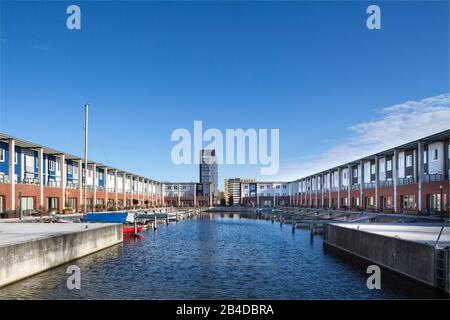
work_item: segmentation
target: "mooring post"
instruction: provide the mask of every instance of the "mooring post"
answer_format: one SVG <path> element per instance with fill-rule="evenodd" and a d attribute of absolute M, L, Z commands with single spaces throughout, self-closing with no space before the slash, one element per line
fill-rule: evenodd
<path fill-rule="evenodd" d="M 137 233 L 137 213 L 135 213 L 134 216 L 134 234 L 135 236 L 139 235 Z"/>

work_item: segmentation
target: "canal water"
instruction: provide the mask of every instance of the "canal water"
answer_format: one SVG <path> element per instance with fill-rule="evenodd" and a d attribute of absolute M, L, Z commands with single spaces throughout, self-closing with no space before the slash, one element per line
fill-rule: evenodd
<path fill-rule="evenodd" d="M 429 289 L 384 270 L 381 274 L 381 290 L 369 290 L 366 285 L 368 263 L 324 247 L 321 236 L 310 237 L 309 230 L 297 229 L 293 233 L 290 225 L 282 225 L 264 220 L 243 219 L 238 214 L 230 215 L 210 214 L 195 219 L 159 226 L 156 231 L 144 231 L 141 238 L 127 237 L 123 243 L 0 289 L 0 299 L 401 299 L 424 298 L 449 298 L 438 291 Z M 81 269 L 81 290 L 68 290 L 67 285 L 67 266 L 76 264 Z"/>

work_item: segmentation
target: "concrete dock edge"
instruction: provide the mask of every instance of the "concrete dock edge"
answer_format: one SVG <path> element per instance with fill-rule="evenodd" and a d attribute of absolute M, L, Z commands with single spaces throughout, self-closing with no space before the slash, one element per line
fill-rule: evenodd
<path fill-rule="evenodd" d="M 93 253 L 122 242 L 123 240 L 122 224 L 109 224 L 102 226 L 98 224 L 94 227 L 67 233 L 59 234 L 57 233 L 49 236 L 22 242 L 9 244 L 0 246 L 0 287 L 4 286 L 63 264 Z"/>
<path fill-rule="evenodd" d="M 347 252 L 369 261 L 382 267 L 398 273 L 404 276 L 428 286 L 433 287 L 437 287 L 435 281 L 435 248 L 430 245 L 397 238 L 383 236 L 368 232 L 347 228 L 332 224 L 325 224 L 323 238 L 325 244 Z"/>

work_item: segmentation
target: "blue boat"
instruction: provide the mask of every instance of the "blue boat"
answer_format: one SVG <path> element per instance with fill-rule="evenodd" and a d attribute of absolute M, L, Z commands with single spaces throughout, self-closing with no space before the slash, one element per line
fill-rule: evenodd
<path fill-rule="evenodd" d="M 89 213 L 84 216 L 84 221 L 87 222 L 111 223 L 119 223 L 124 224 L 127 222 L 134 222 L 134 219 L 130 218 L 128 212 L 107 212 L 105 213 Z"/>

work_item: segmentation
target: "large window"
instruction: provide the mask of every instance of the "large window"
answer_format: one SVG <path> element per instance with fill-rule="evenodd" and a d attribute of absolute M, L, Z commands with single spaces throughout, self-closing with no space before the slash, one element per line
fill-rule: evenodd
<path fill-rule="evenodd" d="M 392 209 L 393 207 L 392 196 L 383 196 L 381 197 L 382 203 L 382 208 L 385 209 Z"/>
<path fill-rule="evenodd" d="M 412 155 L 407 155 L 406 158 L 406 167 L 411 167 L 412 165 L 413 158 Z"/>
<path fill-rule="evenodd" d="M 379 171 L 380 173 L 384 173 L 385 171 L 385 163 L 380 163 L 379 166 Z"/>
<path fill-rule="evenodd" d="M 20 208 L 22 211 L 27 210 L 34 210 L 34 197 L 21 197 L 20 200 Z"/>
<path fill-rule="evenodd" d="M 441 211 L 441 209 L 445 210 L 447 202 L 447 195 L 444 193 L 443 193 L 441 198 L 441 194 L 430 194 L 429 197 L 429 201 L 428 205 L 430 210 L 435 211 Z"/>
<path fill-rule="evenodd" d="M 400 169 L 404 167 L 404 159 L 403 157 L 399 157 L 398 160 L 398 168 L 400 168 Z"/>
<path fill-rule="evenodd" d="M 403 198 L 403 207 L 404 209 L 408 209 L 412 210 L 416 209 L 416 199 L 415 195 L 404 195 Z"/>
<path fill-rule="evenodd" d="M 54 197 L 48 197 L 47 200 L 47 208 L 50 210 L 54 209 L 57 210 L 58 208 L 58 198 Z"/>
<path fill-rule="evenodd" d="M 55 162 L 53 160 L 49 160 L 49 170 L 51 171 L 55 171 Z"/>

